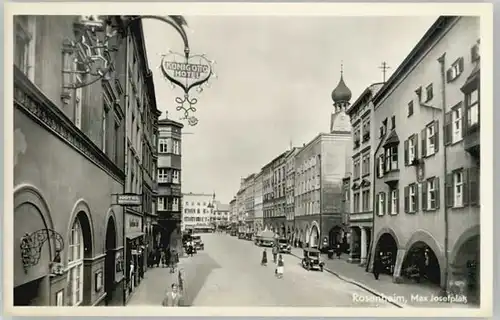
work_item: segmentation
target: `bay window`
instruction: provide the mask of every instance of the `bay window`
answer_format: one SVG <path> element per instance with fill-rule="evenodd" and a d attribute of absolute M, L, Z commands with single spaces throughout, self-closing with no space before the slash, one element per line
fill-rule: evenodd
<path fill-rule="evenodd" d="M 178 170 L 173 170 L 172 173 L 172 183 L 176 183 L 176 184 L 180 183 L 179 172 Z"/>
<path fill-rule="evenodd" d="M 390 146 L 385 149 L 385 172 L 389 172 L 398 169 L 398 146 Z"/>
<path fill-rule="evenodd" d="M 166 183 L 170 182 L 169 179 L 169 173 L 167 168 L 158 168 L 158 183 Z"/>
<path fill-rule="evenodd" d="M 479 124 L 479 108 L 480 104 L 479 89 L 476 89 L 466 95 L 467 118 L 467 129 L 473 128 Z"/>
<path fill-rule="evenodd" d="M 168 151 L 168 139 L 163 138 L 159 138 L 161 139 L 158 139 L 158 152 L 161 153 L 167 153 Z"/>

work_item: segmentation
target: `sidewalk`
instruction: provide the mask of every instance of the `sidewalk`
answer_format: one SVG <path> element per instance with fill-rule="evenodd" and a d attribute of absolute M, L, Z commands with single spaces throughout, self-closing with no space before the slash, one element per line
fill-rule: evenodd
<path fill-rule="evenodd" d="M 392 277 L 384 274 L 380 275 L 379 280 L 375 280 L 373 274 L 365 271 L 365 267 L 361 267 L 358 265 L 347 262 L 347 257 L 344 253 L 341 259 L 328 259 L 327 255 L 322 255 L 322 259 L 325 263 L 324 270 L 338 277 L 343 280 L 351 283 L 377 296 L 393 298 L 393 304 L 397 305 L 402 308 L 407 307 L 444 308 L 478 308 L 477 305 L 461 303 L 449 303 L 432 301 L 432 297 L 439 297 L 439 288 L 431 287 L 424 284 L 397 284 L 392 282 Z M 298 248 L 292 248 L 291 254 L 300 259 L 303 257 L 302 249 Z"/>
<path fill-rule="evenodd" d="M 166 293 L 170 288 L 173 283 L 178 283 L 178 269 L 186 263 L 186 259 L 181 257 L 176 272 L 170 274 L 170 268 L 164 267 L 159 267 L 149 268 L 144 275 L 144 278 L 131 297 L 127 304 L 127 305 L 138 306 L 138 305 L 145 306 L 147 305 L 152 306 L 160 306 Z"/>

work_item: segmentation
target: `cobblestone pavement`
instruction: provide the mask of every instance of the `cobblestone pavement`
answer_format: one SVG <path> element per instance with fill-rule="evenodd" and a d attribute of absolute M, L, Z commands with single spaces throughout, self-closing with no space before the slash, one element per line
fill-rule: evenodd
<path fill-rule="evenodd" d="M 353 306 L 358 307 L 395 307 L 353 284 L 343 281 L 329 273 L 317 271 L 307 271 L 300 266 L 300 261 L 292 255 L 284 255 L 285 267 L 285 273 L 282 279 L 276 278 L 274 274 L 275 267 L 271 260 L 267 266 L 260 266 L 261 253 L 263 249 L 254 245 L 251 241 L 241 240 L 225 234 L 203 234 L 202 239 L 205 243 L 205 251 L 201 251 L 193 257 L 182 258 L 181 264 L 185 271 L 187 284 L 186 288 L 187 304 L 194 306 L 223 306 L 244 307 L 248 306 L 343 307 Z M 146 274 L 146 278 L 131 299 L 131 305 L 159 305 L 166 290 L 170 283 L 168 269 L 150 269 Z M 272 260 L 271 253 L 268 248 L 268 257 Z"/>

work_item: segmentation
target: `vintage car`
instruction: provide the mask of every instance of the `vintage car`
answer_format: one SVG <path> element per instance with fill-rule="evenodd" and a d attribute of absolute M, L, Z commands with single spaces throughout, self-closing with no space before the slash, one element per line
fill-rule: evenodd
<path fill-rule="evenodd" d="M 194 235 L 192 236 L 194 247 L 197 250 L 204 250 L 204 244 L 202 240 L 201 241 L 201 236 L 197 235 Z"/>
<path fill-rule="evenodd" d="M 278 240 L 278 245 L 280 253 L 286 253 L 290 254 L 291 252 L 291 246 L 286 238 L 281 238 L 279 239 Z"/>
<path fill-rule="evenodd" d="M 275 241 L 274 232 L 267 230 L 265 230 L 257 235 L 258 241 L 257 245 L 262 246 L 268 247 L 272 247 L 275 243 Z"/>
<path fill-rule="evenodd" d="M 320 258 L 320 252 L 318 249 L 312 248 L 304 248 L 303 253 L 303 258 L 301 263 L 303 267 L 304 268 L 309 271 L 309 270 L 314 269 L 318 269 L 322 272 L 324 267 L 324 263 Z"/>

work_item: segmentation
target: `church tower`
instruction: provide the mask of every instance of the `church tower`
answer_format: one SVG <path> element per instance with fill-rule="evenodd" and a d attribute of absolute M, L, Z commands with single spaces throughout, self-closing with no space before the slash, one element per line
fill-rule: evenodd
<path fill-rule="evenodd" d="M 343 66 L 341 63 L 341 75 L 340 80 L 336 88 L 332 92 L 331 96 L 334 103 L 334 111 L 331 116 L 330 133 L 351 133 L 351 129 L 352 129 L 349 117 L 346 113 L 347 108 L 349 107 L 352 94 L 350 90 L 346 85 L 343 79 Z"/>

